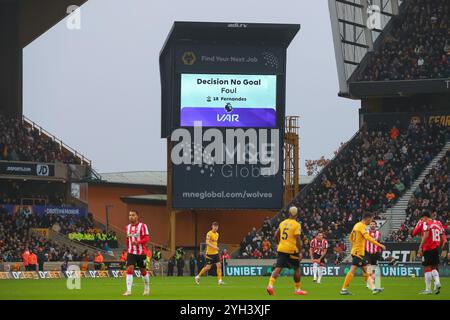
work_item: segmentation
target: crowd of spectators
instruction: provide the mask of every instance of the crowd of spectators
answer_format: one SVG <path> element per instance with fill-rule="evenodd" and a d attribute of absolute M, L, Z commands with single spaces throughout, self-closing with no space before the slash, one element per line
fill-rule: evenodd
<path fill-rule="evenodd" d="M 322 170 L 321 174 L 294 199 L 291 204 L 299 207 L 299 220 L 302 225 L 302 231 L 304 239 L 303 257 L 308 258 L 308 243 L 318 232 L 322 232 L 329 241 L 332 248 L 341 247 L 342 241 L 364 212 L 372 212 L 376 218 L 383 218 L 382 213 L 392 206 L 424 168 L 441 150 L 446 140 L 448 133 L 448 129 L 437 124 L 424 125 L 420 124 L 411 124 L 408 128 L 400 129 L 394 126 L 388 130 L 362 128 L 356 137 L 341 150 L 330 164 Z M 285 207 L 275 218 L 265 220 L 260 230 L 253 228 L 241 243 L 239 257 L 244 258 L 270 258 L 275 256 L 276 246 L 273 237 L 275 229 L 283 219 L 287 218 L 287 211 Z"/>
<path fill-rule="evenodd" d="M 109 252 L 113 249 L 118 247 L 117 237 L 114 232 L 105 232 L 99 229 L 94 228 L 91 213 L 84 217 L 78 217 L 50 215 L 45 215 L 39 216 L 28 210 L 19 210 L 11 215 L 4 207 L 0 206 L 0 258 L 4 261 L 21 261 L 21 255 L 25 247 L 37 252 L 39 248 L 43 249 L 48 258 L 48 261 L 61 261 L 65 259 L 81 261 L 84 257 L 74 248 L 70 248 L 64 245 L 59 245 L 43 237 L 39 237 L 30 232 L 30 228 L 49 229 L 68 236 L 69 239 L 88 244 Z M 86 239 L 78 239 L 78 235 L 86 236 Z"/>
<path fill-rule="evenodd" d="M 56 184 L 42 183 L 38 184 L 38 182 L 30 181 L 18 181 L 0 180 L 0 205 L 38 205 L 65 206 L 66 204 L 64 198 L 64 191 L 57 187 Z"/>
<path fill-rule="evenodd" d="M 415 191 L 408 204 L 406 211 L 407 217 L 405 222 L 401 225 L 400 229 L 394 232 L 389 236 L 388 240 L 395 241 L 416 241 L 411 236 L 412 231 L 420 218 L 422 212 L 426 210 L 431 212 L 434 218 L 440 221 L 448 234 L 450 230 L 450 149 L 433 169 L 428 173 Z"/>
<path fill-rule="evenodd" d="M 0 160 L 11 161 L 20 161 L 43 162 L 49 163 L 58 162 L 73 164 L 80 164 L 80 159 L 74 156 L 74 154 L 61 148 L 60 144 L 30 126 L 25 124 L 21 118 L 13 118 L 0 115 Z"/>
<path fill-rule="evenodd" d="M 41 224 L 32 216 L 28 216 L 20 214 L 14 216 L 9 214 L 4 211 L 0 210 L 0 260 L 6 262 L 15 262 L 22 261 L 22 255 L 26 248 L 31 252 L 44 254 L 46 261 L 62 261 L 67 260 L 72 261 L 81 261 L 85 258 L 88 258 L 86 252 L 77 252 L 76 248 L 58 244 L 50 240 L 43 236 L 39 236 L 30 232 L 30 228 L 39 227 Z"/>
<path fill-rule="evenodd" d="M 383 39 L 380 48 L 371 56 L 367 67 L 357 80 L 364 81 L 407 80 L 437 78 L 450 78 L 450 4 L 448 0 L 409 0 L 402 3 L 403 11 L 398 18 L 394 18 L 392 29 Z"/>

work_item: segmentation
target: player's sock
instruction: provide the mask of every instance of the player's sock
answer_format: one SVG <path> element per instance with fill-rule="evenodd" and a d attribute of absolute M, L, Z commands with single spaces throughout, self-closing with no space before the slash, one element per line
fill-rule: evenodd
<path fill-rule="evenodd" d="M 200 277 L 208 271 L 206 267 L 203 267 L 205 268 L 201 268 L 203 269 L 199 272 L 198 277 Z"/>
<path fill-rule="evenodd" d="M 319 283 L 321 280 L 322 276 L 324 272 L 324 267 L 320 266 L 318 269 L 318 279 L 317 279 Z"/>
<path fill-rule="evenodd" d="M 369 289 L 373 289 L 374 285 L 373 284 L 373 280 L 371 276 L 368 272 L 364 272 L 363 270 L 363 276 L 366 283 L 368 283 L 369 287 Z"/>
<path fill-rule="evenodd" d="M 277 278 L 271 277 L 270 276 L 268 287 L 272 288 L 274 286 L 276 279 Z"/>
<path fill-rule="evenodd" d="M 431 273 L 434 280 L 435 286 L 436 288 L 436 286 L 440 286 L 440 279 L 438 270 L 434 269 Z"/>
<path fill-rule="evenodd" d="M 299 291 L 300 289 L 300 281 L 298 282 L 294 282 L 294 287 L 296 291 Z"/>
<path fill-rule="evenodd" d="M 317 278 L 318 267 L 317 263 L 313 263 L 313 275 L 315 281 Z"/>
<path fill-rule="evenodd" d="M 221 280 L 222 282 L 222 272 L 221 268 L 217 268 L 217 275 L 219 283 Z"/>
<path fill-rule="evenodd" d="M 426 289 L 424 290 L 428 291 L 431 291 L 432 276 L 432 272 L 428 271 L 429 272 L 425 272 L 425 279 Z"/>
<path fill-rule="evenodd" d="M 126 280 L 127 292 L 131 292 L 133 281 L 133 274 L 127 273 L 126 278 Z"/>
<path fill-rule="evenodd" d="M 147 291 L 149 290 L 149 273 L 145 271 L 141 273 L 143 279 L 144 285 L 144 290 Z"/>
<path fill-rule="evenodd" d="M 345 278 L 344 285 L 343 283 L 343 288 L 341 289 L 347 289 L 353 279 L 354 275 L 352 274 L 354 273 L 348 272 Z"/>

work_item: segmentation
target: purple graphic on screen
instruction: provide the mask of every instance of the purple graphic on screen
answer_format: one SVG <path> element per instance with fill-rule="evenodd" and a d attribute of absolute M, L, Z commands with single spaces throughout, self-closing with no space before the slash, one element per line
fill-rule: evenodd
<path fill-rule="evenodd" d="M 181 126 L 194 126 L 194 121 L 202 121 L 202 126 L 209 127 L 261 127 L 274 128 L 276 125 L 276 110 L 269 108 L 235 108 L 230 112 L 228 112 L 223 108 L 198 107 L 192 108 L 181 108 Z"/>

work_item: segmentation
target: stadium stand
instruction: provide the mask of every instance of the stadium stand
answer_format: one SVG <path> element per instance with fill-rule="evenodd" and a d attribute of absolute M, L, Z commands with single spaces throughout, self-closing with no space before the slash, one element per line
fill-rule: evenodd
<path fill-rule="evenodd" d="M 18 161 L 41 162 L 51 163 L 52 162 L 59 162 L 71 164 L 81 164 L 81 159 L 75 156 L 75 154 L 64 148 L 56 141 L 47 135 L 42 133 L 27 122 L 22 118 L 11 118 L 0 114 L 0 160 L 9 161 Z"/>
<path fill-rule="evenodd" d="M 323 232 L 330 243 L 330 248 L 337 248 L 329 251 L 329 255 L 336 257 L 336 253 L 342 246 L 344 236 L 349 233 L 350 229 L 363 213 L 367 211 L 374 213 L 376 217 L 381 218 L 381 214 L 394 204 L 396 200 L 400 197 L 424 168 L 442 148 L 448 137 L 449 128 L 436 124 L 426 125 L 413 123 L 406 129 L 393 127 L 388 130 L 381 124 L 370 130 L 364 125 L 351 140 L 307 187 L 302 190 L 294 200 L 275 217 L 271 220 L 267 219 L 260 230 L 254 228 L 241 243 L 239 257 L 244 258 L 257 258 L 272 257 L 277 245 L 274 243 L 273 234 L 280 221 L 287 217 L 287 209 L 291 204 L 299 207 L 299 219 L 302 223 L 304 237 L 303 257 L 308 258 L 308 242 L 319 231 Z M 271 242 L 270 253 L 265 256 L 261 254 L 263 241 Z"/>
<path fill-rule="evenodd" d="M 36 253 L 42 251 L 46 257 L 46 261 L 62 261 L 66 259 L 76 261 L 81 261 L 87 257 L 87 252 L 79 252 L 74 248 L 58 244 L 43 237 L 30 234 L 30 228 L 43 225 L 37 221 L 35 217 L 29 217 L 21 215 L 11 216 L 4 212 L 0 212 L 0 259 L 5 262 L 18 262 L 22 261 L 22 255 L 26 248 Z"/>
<path fill-rule="evenodd" d="M 390 241 L 414 241 L 411 236 L 410 233 L 414 228 L 420 218 L 420 214 L 425 210 L 430 211 L 437 220 L 441 221 L 448 234 L 450 230 L 450 149 L 436 166 L 425 178 L 416 190 L 409 202 L 406 210 L 407 216 L 406 220 L 399 230 L 393 232 L 388 239 Z"/>
<path fill-rule="evenodd" d="M 450 77 L 450 5 L 448 0 L 411 0 L 404 2 L 404 9 L 400 15 L 394 18 L 392 26 L 382 40 L 380 47 L 371 58 L 365 71 L 360 75 L 358 80 L 365 81 L 406 80 L 445 78 Z"/>
<path fill-rule="evenodd" d="M 39 181 L 26 181 L 18 180 L 14 181 L 8 180 L 0 180 L 0 205 L 44 205 L 62 206 L 65 203 L 64 198 L 64 191 L 56 184 L 43 183 Z M 35 192 L 39 189 L 39 193 Z"/>
<path fill-rule="evenodd" d="M 75 217 L 77 218 L 46 215 L 42 216 L 38 216 L 25 210 L 17 212 L 13 215 L 8 214 L 0 205 L 0 257 L 4 262 L 21 261 L 21 255 L 26 247 L 36 252 L 41 248 L 48 257 L 49 261 L 62 261 L 67 258 L 70 260 L 82 261 L 88 253 L 84 252 L 78 252 L 76 248 L 62 244 L 31 234 L 30 228 L 41 228 L 50 229 L 61 234 L 66 235 L 69 239 L 100 248 L 106 252 L 118 247 L 117 238 L 114 232 L 105 232 L 94 227 L 91 214 L 84 218 Z"/>

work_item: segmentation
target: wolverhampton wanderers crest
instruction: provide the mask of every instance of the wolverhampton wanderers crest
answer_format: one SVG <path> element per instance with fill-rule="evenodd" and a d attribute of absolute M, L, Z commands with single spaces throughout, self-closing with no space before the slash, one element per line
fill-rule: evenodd
<path fill-rule="evenodd" d="M 193 65 L 196 61 L 196 55 L 191 51 L 186 51 L 182 56 L 182 60 L 184 65 Z"/>

